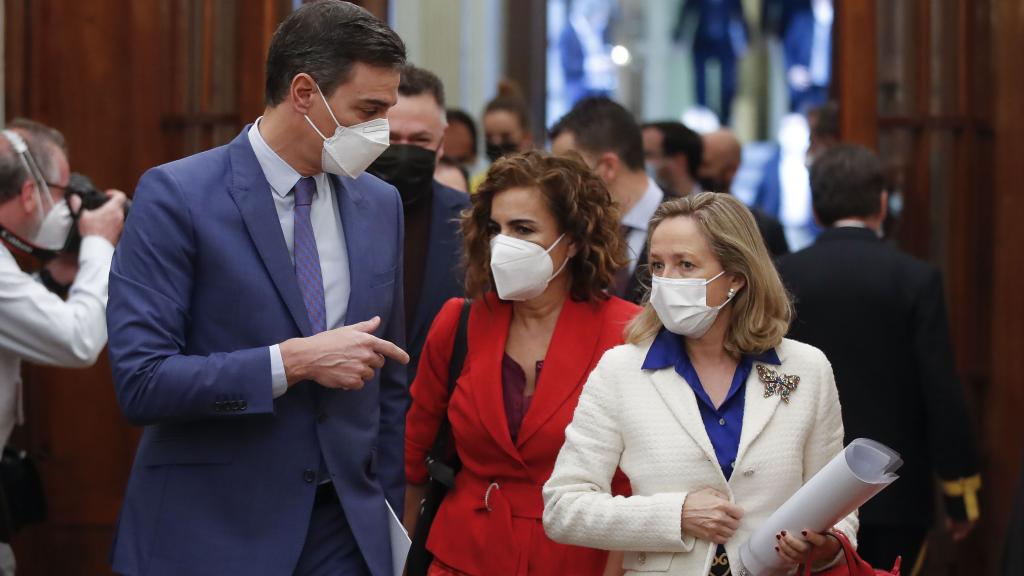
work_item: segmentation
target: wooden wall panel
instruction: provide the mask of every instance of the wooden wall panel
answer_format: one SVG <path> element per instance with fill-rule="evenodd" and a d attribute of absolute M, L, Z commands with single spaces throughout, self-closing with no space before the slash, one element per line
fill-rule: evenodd
<path fill-rule="evenodd" d="M 840 126 L 841 136 L 844 141 L 861 144 L 877 151 L 878 145 L 877 104 L 876 43 L 873 34 L 876 29 L 877 9 L 874 0 L 836 1 L 836 10 L 834 42 L 838 64 L 834 77 L 840 105 Z"/>
<path fill-rule="evenodd" d="M 60 129 L 68 140 L 72 169 L 89 175 L 100 187 L 115 187 L 131 193 L 144 170 L 183 156 L 198 140 L 189 140 L 186 128 L 206 134 L 207 146 L 221 143 L 263 111 L 263 67 L 269 38 L 291 3 L 285 0 L 234 1 L 208 0 L 7 0 L 4 4 L 6 118 L 29 117 Z M 50 502 L 50 521 L 27 530 L 14 541 L 21 575 L 106 574 L 112 534 L 140 430 L 127 425 L 116 403 L 106 353 L 95 366 L 81 371 L 25 366 L 26 425 L 15 432 L 14 442 L 29 448 L 37 457 Z M 220 35 L 232 30 L 244 31 L 231 40 L 235 61 L 228 66 L 210 64 L 216 54 L 204 53 L 189 41 L 192 33 L 206 31 Z M 208 69 L 198 92 L 191 71 Z M 204 102 L 218 109 L 219 114 L 202 115 Z"/>
<path fill-rule="evenodd" d="M 1024 262 L 1024 189 L 1021 185 L 1021 160 L 1024 155 L 1024 77 L 1021 60 L 1024 50 L 1024 7 L 1019 0 L 993 0 L 993 55 L 995 84 L 995 179 L 992 226 L 993 230 L 992 325 L 992 383 L 986 394 L 986 408 L 983 421 L 986 442 L 990 452 L 986 477 L 986 504 L 984 510 L 991 535 L 990 550 L 998 559 L 1024 446 L 1024 359 Z"/>

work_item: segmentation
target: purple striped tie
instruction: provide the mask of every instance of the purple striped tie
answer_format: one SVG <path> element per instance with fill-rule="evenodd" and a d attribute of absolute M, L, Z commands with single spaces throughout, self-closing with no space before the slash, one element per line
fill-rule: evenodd
<path fill-rule="evenodd" d="M 295 193 L 294 224 L 294 266 L 299 286 L 308 315 L 313 334 L 326 331 L 326 311 L 323 281 L 318 252 L 310 216 L 311 205 L 316 189 L 316 183 L 312 177 L 304 177 L 299 180 L 293 189 Z"/>

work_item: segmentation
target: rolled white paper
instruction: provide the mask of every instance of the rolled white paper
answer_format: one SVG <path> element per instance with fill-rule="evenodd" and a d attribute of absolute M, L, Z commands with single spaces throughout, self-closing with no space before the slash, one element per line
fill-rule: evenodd
<path fill-rule="evenodd" d="M 744 568 L 753 576 L 769 576 L 782 571 L 783 562 L 775 550 L 776 544 L 775 534 L 785 531 L 797 534 L 805 528 L 823 533 L 865 503 L 898 478 L 895 472 L 903 463 L 899 454 L 879 442 L 863 438 L 854 440 L 839 454 L 816 474 L 765 521 L 741 547 L 740 554 Z"/>

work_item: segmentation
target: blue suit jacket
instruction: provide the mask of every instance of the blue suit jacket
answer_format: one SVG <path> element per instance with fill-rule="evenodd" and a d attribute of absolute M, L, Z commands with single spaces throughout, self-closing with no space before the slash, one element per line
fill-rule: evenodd
<path fill-rule="evenodd" d="M 451 298 L 464 296 L 464 275 L 460 261 L 463 250 L 462 236 L 459 221 L 461 212 L 470 206 L 470 200 L 468 195 L 434 181 L 426 267 L 419 301 L 414 314 L 412 326 L 408 327 L 407 337 L 410 359 L 407 381 L 411 384 L 415 377 L 421 352 L 429 329 L 442 306 Z"/>
<path fill-rule="evenodd" d="M 309 322 L 266 179 L 244 132 L 230 144 L 152 169 L 141 178 L 124 235 L 116 251 L 110 278 L 108 317 L 110 352 L 118 400 L 127 419 L 145 427 L 131 472 L 111 555 L 115 571 L 135 575 L 291 575 L 304 542 L 316 489 L 315 474 L 322 454 L 363 556 L 374 574 L 391 574 L 391 564 L 385 495 L 397 512 L 403 504 L 403 432 L 408 399 L 405 368 L 390 361 L 361 391 L 329 391 L 310 381 L 297 384 L 275 401 L 272 397 L 268 346 L 311 333 Z M 346 325 L 381 316 L 380 336 L 404 347 L 401 202 L 395 189 L 368 174 L 356 179 L 332 178 L 347 244 L 351 281 Z"/>

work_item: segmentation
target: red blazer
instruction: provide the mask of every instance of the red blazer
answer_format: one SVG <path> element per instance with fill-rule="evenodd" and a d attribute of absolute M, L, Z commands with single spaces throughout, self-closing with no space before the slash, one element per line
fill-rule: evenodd
<path fill-rule="evenodd" d="M 428 539 L 428 549 L 444 564 L 471 575 L 540 575 L 601 574 L 607 558 L 607 552 L 555 543 L 545 536 L 541 519 L 543 510 L 542 487 L 550 475 L 583 386 L 594 367 L 605 351 L 623 342 L 623 329 L 640 308 L 617 298 L 595 303 L 566 301 L 558 320 L 531 405 L 525 416 L 515 445 L 511 439 L 503 404 L 501 368 L 513 306 L 490 294 L 472 305 L 467 332 L 468 349 L 464 367 L 451 398 L 449 413 L 456 447 L 463 466 L 436 517 Z M 422 352 L 419 371 L 411 389 L 413 401 L 406 420 L 406 473 L 409 483 L 419 484 L 428 480 L 424 460 L 433 443 L 442 415 L 448 403 L 447 372 L 462 301 L 454 298 L 446 303 L 433 323 Z M 623 476 L 619 481 L 620 491 L 628 490 Z"/>

